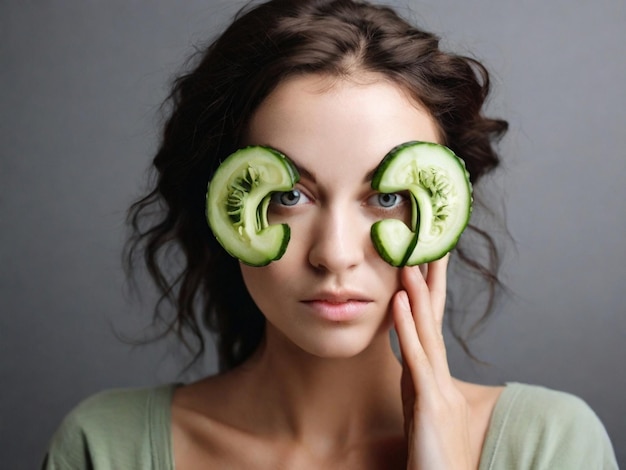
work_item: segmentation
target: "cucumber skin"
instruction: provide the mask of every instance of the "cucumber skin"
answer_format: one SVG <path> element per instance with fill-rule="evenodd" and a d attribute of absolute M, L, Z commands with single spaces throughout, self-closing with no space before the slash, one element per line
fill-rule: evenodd
<path fill-rule="evenodd" d="M 250 236 L 248 240 L 240 234 L 225 212 L 227 194 L 225 190 L 228 183 L 236 176 L 234 171 L 226 173 L 230 170 L 236 170 L 246 163 L 254 161 L 255 153 L 261 151 L 261 156 L 256 155 L 259 160 L 263 158 L 266 164 L 275 163 L 275 169 L 279 170 L 282 177 L 290 184 L 267 186 L 259 201 L 257 207 L 252 208 L 244 206 L 245 213 L 256 212 L 259 207 L 267 206 L 264 202 L 271 197 L 272 191 L 283 191 L 292 189 L 299 179 L 299 174 L 294 164 L 282 153 L 270 147 L 255 145 L 251 145 L 240 149 L 229 155 L 219 166 L 208 185 L 206 196 L 206 219 L 216 239 L 227 253 L 248 265 L 258 267 L 264 266 L 275 260 L 280 259 L 285 252 L 290 238 L 290 229 L 287 224 L 269 225 L 262 227 Z M 273 246 L 268 250 L 266 246 L 261 248 L 253 246 L 255 242 L 267 237 L 272 237 Z M 216 187 L 219 182 L 222 186 Z M 267 219 L 265 213 L 263 219 Z M 257 236 L 256 240 L 251 238 Z"/>
<path fill-rule="evenodd" d="M 417 265 L 435 261 L 443 257 L 456 246 L 461 235 L 469 222 L 472 210 L 472 187 L 469 174 L 462 159 L 457 156 L 453 151 L 442 145 L 428 142 L 410 141 L 394 147 L 382 160 L 373 176 L 371 185 L 373 189 L 379 190 L 387 171 L 399 155 L 408 148 L 418 146 L 423 147 L 426 152 L 432 149 L 438 152 L 444 151 L 443 153 L 450 162 L 456 162 L 459 174 L 464 175 L 464 185 L 456 190 L 467 191 L 468 203 L 466 209 L 467 215 L 456 229 L 457 233 L 453 234 L 448 243 L 434 247 L 428 246 L 425 252 L 420 251 L 422 247 L 417 239 L 420 233 L 419 228 L 414 233 L 416 243 L 410 243 L 414 247 L 409 246 L 401 259 L 391 255 L 387 245 L 390 241 L 385 238 L 382 224 L 385 220 L 378 221 L 372 226 L 370 235 L 373 243 L 382 258 L 391 265 L 397 267 Z M 396 190 L 409 190 L 412 195 L 411 199 L 414 206 L 419 211 L 416 195 L 408 188 L 400 188 Z"/>

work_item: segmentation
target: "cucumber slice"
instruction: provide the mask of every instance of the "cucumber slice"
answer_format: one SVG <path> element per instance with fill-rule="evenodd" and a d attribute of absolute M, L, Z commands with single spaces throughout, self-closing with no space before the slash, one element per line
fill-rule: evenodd
<path fill-rule="evenodd" d="M 391 150 L 380 163 L 372 179 L 372 188 L 383 193 L 409 191 L 412 202 L 412 216 L 411 227 L 397 219 L 386 219 L 376 222 L 371 229 L 371 238 L 381 257 L 390 264 L 397 267 L 421 264 L 439 259 L 454 248 L 461 234 L 469 222 L 472 206 L 472 188 L 464 162 L 445 146 L 426 142 L 412 141 L 400 145 Z"/>
<path fill-rule="evenodd" d="M 229 254 L 252 266 L 263 266 L 281 257 L 285 252 L 290 236 L 290 230 L 287 224 L 270 225 L 266 217 L 272 192 L 291 190 L 299 179 L 298 171 L 293 164 L 286 156 L 274 149 L 262 146 L 250 146 L 234 152 L 220 164 L 208 186 L 206 201 L 206 214 L 208 222 L 217 240 Z"/>

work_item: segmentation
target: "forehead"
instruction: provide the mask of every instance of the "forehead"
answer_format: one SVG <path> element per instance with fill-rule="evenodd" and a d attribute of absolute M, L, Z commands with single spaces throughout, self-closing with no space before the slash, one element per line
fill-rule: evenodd
<path fill-rule="evenodd" d="M 369 171 L 377 165 L 387 152 L 397 145 L 412 140 L 439 142 L 439 136 L 434 119 L 398 85 L 373 74 L 358 82 L 353 80 L 314 75 L 297 76 L 281 83 L 262 103 L 251 118 L 246 139 L 248 144 L 268 145 L 282 151 L 300 165 L 308 169 L 331 164 L 336 172 L 358 170 Z"/>

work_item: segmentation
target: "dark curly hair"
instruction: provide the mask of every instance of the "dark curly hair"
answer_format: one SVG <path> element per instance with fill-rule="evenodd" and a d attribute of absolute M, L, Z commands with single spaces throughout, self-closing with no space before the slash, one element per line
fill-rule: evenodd
<path fill-rule="evenodd" d="M 500 163 L 492 144 L 508 129 L 505 121 L 485 117 L 481 112 L 490 87 L 488 72 L 477 60 L 441 51 L 438 37 L 414 27 L 389 8 L 355 0 L 274 0 L 255 6 L 245 7 L 226 30 L 204 50 L 198 51 L 191 69 L 177 78 L 167 102 L 168 112 L 159 148 L 153 162 L 157 173 L 154 189 L 131 206 L 128 217 L 133 231 L 127 246 L 126 266 L 131 271 L 141 254 L 161 296 L 154 315 L 165 322 L 166 332 L 174 332 L 188 345 L 189 332 L 198 342 L 192 347 L 198 358 L 204 349 L 202 322 L 215 334 L 220 370 L 228 370 L 245 361 L 255 350 L 263 338 L 265 319 L 246 291 L 237 261 L 225 252 L 212 235 L 205 218 L 205 194 L 208 181 L 222 160 L 241 145 L 249 119 L 259 105 L 277 85 L 290 76 L 314 73 L 340 77 L 365 71 L 380 74 L 399 85 L 428 110 L 438 124 L 444 143 L 464 159 L 474 185 Z M 497 283 L 497 250 L 490 236 L 476 227 L 469 227 L 486 241 L 490 255 L 485 263 L 473 258 L 459 246 L 455 254 L 468 266 L 485 278 L 489 286 L 489 305 L 483 316 L 488 315 Z M 164 314 L 161 307 L 167 304 L 174 306 L 174 314 Z"/>

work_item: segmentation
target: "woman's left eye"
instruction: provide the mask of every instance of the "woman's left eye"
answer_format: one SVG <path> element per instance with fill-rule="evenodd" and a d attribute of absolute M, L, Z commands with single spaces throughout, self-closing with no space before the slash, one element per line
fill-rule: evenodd
<path fill-rule="evenodd" d="M 371 196 L 368 200 L 368 204 L 385 208 L 393 208 L 405 201 L 405 197 L 403 195 L 395 193 L 378 193 Z"/>

